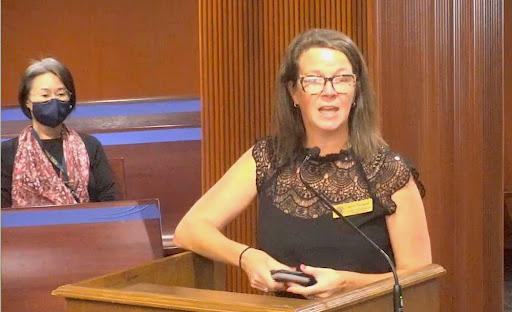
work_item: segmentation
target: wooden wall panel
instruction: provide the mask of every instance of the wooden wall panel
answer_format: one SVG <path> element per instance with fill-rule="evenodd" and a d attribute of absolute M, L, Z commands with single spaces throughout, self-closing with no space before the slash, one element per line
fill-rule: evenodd
<path fill-rule="evenodd" d="M 126 199 L 158 198 L 160 203 L 163 241 L 166 252 L 172 247 L 172 239 L 176 225 L 201 194 L 201 138 L 182 136 L 167 132 L 167 136 L 160 136 L 152 131 L 184 130 L 200 129 L 200 111 L 178 112 L 168 112 L 171 107 L 179 108 L 186 102 L 195 107 L 194 98 L 182 103 L 178 100 L 167 99 L 155 100 L 142 101 L 114 101 L 91 103 L 78 103 L 77 109 L 66 121 L 66 125 L 79 132 L 94 135 L 102 141 L 104 150 L 114 170 L 114 162 L 122 160 L 124 167 L 124 193 Z M 22 129 L 30 124 L 29 119 L 23 120 L 6 120 L 1 122 L 1 139 L 17 137 Z M 160 140 L 149 140 L 145 144 L 130 137 L 151 139 L 155 134 Z M 117 111 L 126 114 L 119 116 L 109 116 Z M 154 114 L 158 107 L 167 112 Z M 99 112 L 90 116 L 99 107 Z M 111 105 L 109 109 L 105 109 L 104 105 Z M 133 135 L 127 136 L 126 132 L 132 132 Z M 5 115 L 13 115 L 4 110 Z M 110 138 L 104 137 L 110 133 Z M 15 108 L 10 111 L 19 110 Z"/>
<path fill-rule="evenodd" d="M 188 210 L 199 197 L 201 189 L 200 180 L 201 174 L 200 169 L 201 141 L 183 141 L 179 142 L 168 142 L 103 146 L 108 158 L 124 158 L 127 199 L 159 198 L 162 217 L 161 221 L 164 249 L 172 248 L 172 237 L 177 224 Z"/>
<path fill-rule="evenodd" d="M 203 192 L 212 186 L 243 152 L 253 145 L 256 138 L 269 134 L 270 115 L 275 78 L 285 48 L 294 36 L 303 30 L 315 27 L 335 28 L 346 33 L 362 48 L 363 54 L 367 52 L 371 26 L 368 25 L 366 1 L 348 0 L 306 0 L 302 1 L 270 0 L 257 1 L 247 0 L 239 1 L 225 0 L 221 1 L 201 0 L 199 4 L 201 77 L 200 82 L 202 106 L 202 125 L 203 129 L 202 152 L 202 180 Z M 253 205 L 227 227 L 227 237 L 255 246 L 255 238 L 257 207 Z M 251 292 L 244 276 L 238 268 L 228 269 L 227 288 L 234 291 Z"/>
<path fill-rule="evenodd" d="M 43 207 L 8 208 L 1 211 L 2 222 L 1 233 L 1 298 L 1 310 L 9 312 L 60 312 L 69 311 L 63 298 L 52 296 L 50 292 L 60 286 L 125 269 L 163 257 L 160 219 L 145 219 L 139 211 L 147 211 L 150 216 L 151 207 L 158 207 L 154 200 L 138 200 L 136 201 L 122 201 Z M 12 226 L 23 218 L 30 219 L 24 226 Z M 87 221 L 78 224 L 71 221 L 79 215 Z M 124 216 L 133 216 L 132 220 L 119 220 Z M 85 212 L 89 209 L 97 210 L 92 212 Z"/>
<path fill-rule="evenodd" d="M 505 191 L 512 192 L 512 1 L 504 1 L 504 38 L 503 42 L 504 46 L 504 121 L 504 161 L 504 185 Z"/>
<path fill-rule="evenodd" d="M 442 311 L 503 311 L 503 79 L 503 0 L 448 1 L 425 0 L 376 0 L 376 76 L 379 83 L 378 94 L 381 104 L 384 136 L 395 149 L 409 157 L 418 165 L 427 189 L 425 204 L 432 242 L 434 261 L 449 270 L 442 289 Z"/>
<path fill-rule="evenodd" d="M 1 67 L 2 83 L 1 100 L 2 106 L 17 105 L 17 93 L 20 76 L 31 60 L 49 56 L 53 56 L 64 62 L 70 69 L 74 77 L 79 101 L 187 95 L 199 96 L 198 26 L 198 0 L 185 1 L 181 0 L 153 0 L 149 1 L 129 0 L 101 0 L 79 1 L 53 0 L 42 1 L 22 0 L 3 0 L 1 4 Z"/>

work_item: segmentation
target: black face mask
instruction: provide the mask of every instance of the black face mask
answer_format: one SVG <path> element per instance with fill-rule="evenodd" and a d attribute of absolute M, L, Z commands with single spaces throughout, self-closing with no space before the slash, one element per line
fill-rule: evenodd
<path fill-rule="evenodd" d="M 69 101 L 61 101 L 57 99 L 53 99 L 43 102 L 32 102 L 33 112 L 33 116 L 37 121 L 46 126 L 54 128 L 63 122 L 72 110 L 72 106 Z"/>

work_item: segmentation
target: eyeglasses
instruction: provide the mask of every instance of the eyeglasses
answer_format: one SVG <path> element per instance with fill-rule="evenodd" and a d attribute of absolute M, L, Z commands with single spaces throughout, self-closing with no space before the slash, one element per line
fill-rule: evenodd
<path fill-rule="evenodd" d="M 31 95 L 31 99 L 29 99 L 33 102 L 44 102 L 49 100 L 53 98 L 53 97 L 61 101 L 67 101 L 69 100 L 71 96 L 71 92 L 64 88 L 61 88 L 56 90 L 52 92 L 51 90 L 47 89 L 42 89 L 30 94 Z"/>
<path fill-rule="evenodd" d="M 352 90 L 355 84 L 356 80 L 356 74 L 344 74 L 331 77 L 313 76 L 315 75 L 302 76 L 298 79 L 304 92 L 313 95 L 320 94 L 324 89 L 327 81 L 331 82 L 333 89 L 338 93 L 347 93 Z"/>

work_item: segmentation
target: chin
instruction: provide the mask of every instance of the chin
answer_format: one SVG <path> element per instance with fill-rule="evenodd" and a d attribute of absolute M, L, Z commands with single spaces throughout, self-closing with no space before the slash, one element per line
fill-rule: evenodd
<path fill-rule="evenodd" d="M 317 125 L 317 127 L 315 127 L 321 131 L 328 132 L 338 132 L 342 128 L 342 124 L 331 125 L 327 125 L 323 124 L 325 125 Z"/>
<path fill-rule="evenodd" d="M 327 131 L 338 131 L 344 124 L 345 123 L 341 120 L 332 120 L 328 121 L 323 120 L 315 122 L 315 126 L 320 130 Z"/>

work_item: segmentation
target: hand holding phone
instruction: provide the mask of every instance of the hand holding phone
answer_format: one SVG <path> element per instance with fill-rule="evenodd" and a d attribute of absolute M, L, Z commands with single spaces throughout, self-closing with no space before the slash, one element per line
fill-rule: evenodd
<path fill-rule="evenodd" d="M 285 270 L 271 270 L 271 275 L 274 280 L 278 282 L 292 282 L 306 287 L 316 284 L 316 279 L 311 275 L 302 272 Z"/>

